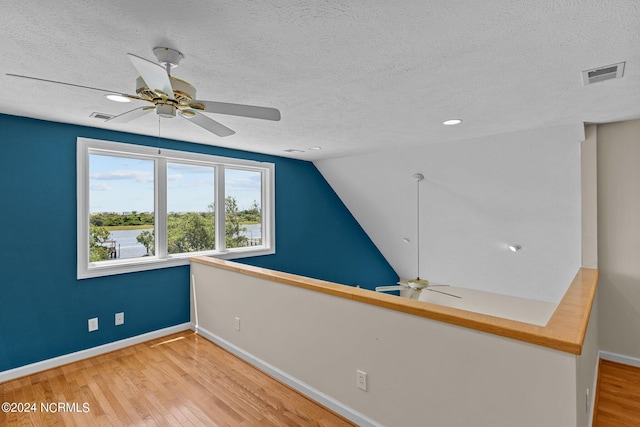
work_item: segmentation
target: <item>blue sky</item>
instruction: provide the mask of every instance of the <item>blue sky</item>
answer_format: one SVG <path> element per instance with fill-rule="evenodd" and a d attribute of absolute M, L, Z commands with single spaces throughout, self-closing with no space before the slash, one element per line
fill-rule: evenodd
<path fill-rule="evenodd" d="M 153 161 L 113 156 L 90 155 L 90 212 L 152 212 L 154 204 L 153 196 L 154 184 Z M 206 211 L 214 199 L 214 170 L 210 167 L 170 163 L 167 170 L 168 184 L 168 212 Z M 260 176 L 259 172 L 226 169 L 225 178 L 226 194 L 237 198 L 240 210 L 250 208 L 255 199 L 260 206 Z"/>

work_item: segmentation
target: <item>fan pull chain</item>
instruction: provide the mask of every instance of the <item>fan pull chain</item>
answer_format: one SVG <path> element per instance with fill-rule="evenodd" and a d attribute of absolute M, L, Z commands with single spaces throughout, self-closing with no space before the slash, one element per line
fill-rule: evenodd
<path fill-rule="evenodd" d="M 160 144 L 160 122 L 161 118 L 159 114 L 158 117 L 158 140 L 157 138 L 158 146 L 158 155 L 162 154 L 161 153 Z"/>

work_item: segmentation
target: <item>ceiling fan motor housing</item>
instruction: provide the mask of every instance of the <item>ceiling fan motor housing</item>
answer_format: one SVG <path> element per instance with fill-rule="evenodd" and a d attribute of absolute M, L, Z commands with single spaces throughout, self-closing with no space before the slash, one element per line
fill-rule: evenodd
<path fill-rule="evenodd" d="M 186 105 L 191 101 L 196 99 L 196 89 L 190 83 L 172 76 L 169 77 L 173 91 L 173 95 L 176 103 Z M 145 100 L 153 102 L 155 100 L 166 98 L 167 97 L 150 89 L 142 77 L 138 77 L 136 81 L 136 93 Z"/>
<path fill-rule="evenodd" d="M 185 81 L 169 75 L 169 77 L 173 91 L 173 99 L 169 99 L 165 94 L 154 91 L 150 89 L 142 77 L 138 77 L 136 81 L 136 93 L 143 99 L 154 103 L 156 107 L 156 113 L 160 116 L 166 118 L 171 118 L 175 117 L 177 108 L 189 108 L 189 103 L 196 98 L 196 89 L 192 85 Z"/>

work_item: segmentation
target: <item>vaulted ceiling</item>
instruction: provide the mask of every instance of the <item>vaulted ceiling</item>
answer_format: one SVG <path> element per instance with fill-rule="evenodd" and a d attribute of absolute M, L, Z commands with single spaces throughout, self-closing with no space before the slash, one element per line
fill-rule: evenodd
<path fill-rule="evenodd" d="M 0 79 L 0 113 L 92 126 L 292 157 L 313 161 L 399 148 L 406 148 L 532 129 L 616 121 L 640 117 L 640 4 L 635 0 L 500 0 L 477 2 L 456 0 L 324 1 L 240 1 L 232 0 L 177 2 L 142 0 L 94 1 L 4 1 L 0 20 L 2 65 Z M 210 114 L 214 118 L 238 133 L 221 139 L 180 118 L 160 120 L 154 113 L 128 123 L 116 124 L 89 117 L 94 112 L 116 115 L 142 105 L 140 100 L 123 105 L 106 100 L 104 92 L 7 76 L 11 73 L 134 94 L 137 74 L 125 53 L 156 60 L 151 49 L 158 46 L 172 47 L 185 55 L 174 75 L 196 86 L 199 99 L 277 107 L 283 120 L 276 122 Z M 587 86 L 583 85 L 582 71 L 625 61 L 624 77 Z M 443 121 L 455 117 L 464 120 L 459 126 L 442 126 Z"/>

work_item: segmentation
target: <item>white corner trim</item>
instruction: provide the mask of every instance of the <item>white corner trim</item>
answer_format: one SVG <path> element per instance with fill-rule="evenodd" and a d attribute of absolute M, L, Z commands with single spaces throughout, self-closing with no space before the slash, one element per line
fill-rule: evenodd
<path fill-rule="evenodd" d="M 189 329 L 194 329 L 190 323 L 185 323 L 158 330 L 113 342 L 95 347 L 64 355 L 8 370 L 0 372 L 0 383 L 60 366 L 120 349 L 161 337 Z"/>
<path fill-rule="evenodd" d="M 640 367 L 640 358 L 638 358 L 600 350 L 599 353 L 599 357 L 605 360 L 616 362 L 636 367 Z"/>
<path fill-rule="evenodd" d="M 383 425 L 361 413 L 347 406 L 335 399 L 303 382 L 287 373 L 240 348 L 220 337 L 201 327 L 193 325 L 196 332 L 257 368 L 280 381 L 299 392 L 360 426 L 367 427 L 383 427 Z"/>
<path fill-rule="evenodd" d="M 598 383 L 599 368 L 599 364 L 597 361 L 595 364 L 595 371 L 592 386 L 590 391 L 589 402 L 589 414 L 587 427 L 593 427 L 593 420 L 595 411 L 595 407 L 596 401 L 595 401 Z"/>

